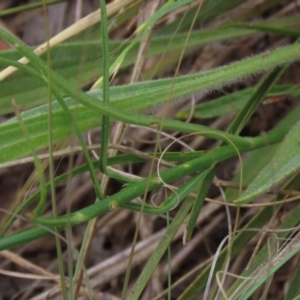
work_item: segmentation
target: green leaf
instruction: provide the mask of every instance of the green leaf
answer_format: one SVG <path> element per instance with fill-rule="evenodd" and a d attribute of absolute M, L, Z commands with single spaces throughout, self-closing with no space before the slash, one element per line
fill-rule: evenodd
<path fill-rule="evenodd" d="M 261 170 L 265 166 L 270 163 L 272 156 L 278 151 L 279 144 L 274 145 L 268 145 L 264 148 L 255 150 L 250 153 L 243 162 L 243 185 L 249 185 Z M 300 107 L 299 105 L 293 109 L 284 119 L 280 121 L 272 131 L 275 135 L 278 131 L 278 133 L 282 130 L 289 130 L 299 119 L 300 111 Z M 226 198 L 228 202 L 238 199 L 239 194 L 237 189 L 226 188 Z M 240 175 L 240 170 L 235 176 L 232 181 L 235 183 L 239 183 Z"/>
<path fill-rule="evenodd" d="M 51 68 L 68 81 L 71 87 L 82 87 L 98 77 L 102 75 L 102 64 L 101 59 L 102 55 L 101 44 L 96 39 L 95 41 L 73 42 L 58 45 L 51 50 Z M 152 38 L 147 57 L 151 57 L 162 54 L 166 51 L 166 45 L 168 45 L 167 51 L 170 55 L 178 50 L 178 57 L 184 45 L 186 48 L 186 56 L 192 50 L 210 43 L 256 34 L 256 30 L 250 30 L 241 28 L 223 27 L 219 28 L 191 32 L 188 42 L 186 42 L 186 33 L 157 36 Z M 22 109 L 27 109 L 47 102 L 47 89 L 39 82 L 34 78 L 20 71 L 0 82 L 0 110 L 1 114 L 13 112 L 11 102 L 11 98 L 15 99 Z M 110 51 L 110 62 L 113 62 L 124 50 L 130 43 L 130 41 L 110 41 L 109 45 Z M 17 50 L 0 51 L 0 69 L 4 68 L 8 65 L 1 62 L 1 58 L 17 60 L 21 57 Z M 139 45 L 135 45 L 128 53 L 121 66 L 123 69 L 132 65 L 135 61 Z M 299 25 L 299 17 L 295 20 L 285 19 L 275 21 L 282 27 Z M 258 23 L 259 24 L 272 24 L 272 20 Z M 41 57 L 46 62 L 46 54 Z"/>
<path fill-rule="evenodd" d="M 71 99 L 67 99 L 66 103 L 74 117 L 81 131 L 85 131 L 100 125 L 99 114 L 108 114 L 111 118 L 125 122 L 148 126 L 162 123 L 160 118 L 132 113 L 128 114 L 125 110 L 137 111 L 144 110 L 150 107 L 155 107 L 169 101 L 199 92 L 205 92 L 231 83 L 251 74 L 260 72 L 271 67 L 285 63 L 300 57 L 299 45 L 291 45 L 270 52 L 266 55 L 264 54 L 252 57 L 235 63 L 202 73 L 179 77 L 175 79 L 175 85 L 173 79 L 166 79 L 146 82 L 132 85 L 115 87 L 111 89 L 111 103 L 118 100 L 118 104 L 105 104 L 93 97 L 101 98 L 101 93 L 87 94 L 69 88 L 64 90 L 72 94 L 81 104 L 77 103 Z M 17 120 L 12 120 L 0 125 L 0 136 L 1 142 L 0 149 L 2 154 L 0 161 L 2 163 L 29 153 Z M 31 111 L 23 113 L 22 117 L 36 150 L 47 146 L 47 135 L 48 125 L 46 119 L 47 113 L 47 106 L 42 106 Z M 249 140 L 199 125 L 164 119 L 163 128 L 183 132 L 197 132 L 208 137 L 215 138 L 226 141 L 230 139 L 233 143 L 249 144 Z M 53 104 L 53 142 L 71 137 L 73 132 L 72 125 L 58 105 Z M 53 73 L 53 80 L 62 85 L 62 79 Z"/>
<path fill-rule="evenodd" d="M 227 94 L 218 98 L 208 101 L 196 105 L 193 113 L 193 117 L 201 119 L 209 118 L 213 118 L 233 113 L 237 113 L 241 109 L 245 103 L 249 98 L 256 88 L 254 87 L 249 88 L 232 93 Z M 300 89 L 298 86 L 288 85 L 277 85 L 272 88 L 266 97 L 272 97 L 283 96 L 297 98 L 300 94 Z M 190 113 L 190 109 L 186 109 L 176 114 L 176 117 L 180 119 L 186 119 Z"/>
<path fill-rule="evenodd" d="M 197 197 L 193 205 L 188 221 L 187 228 L 186 226 L 187 233 L 187 237 L 185 243 L 189 242 L 191 238 L 193 232 L 202 207 L 205 200 L 205 198 L 211 185 L 213 178 L 215 175 L 215 168 L 211 168 L 202 172 L 202 176 L 201 176 L 197 193 Z"/>
<path fill-rule="evenodd" d="M 170 226 L 169 226 L 165 235 L 160 241 L 156 249 L 149 259 L 147 263 L 135 284 L 132 289 L 132 291 L 128 297 L 128 300 L 136 300 L 140 299 L 141 294 L 147 284 L 149 279 L 163 255 L 169 246 L 172 240 L 176 233 L 179 229 L 182 224 L 192 205 L 195 200 L 190 198 L 185 201 L 180 209 L 177 213 Z"/>
<path fill-rule="evenodd" d="M 293 174 L 299 169 L 300 165 L 300 139 L 299 141 L 300 133 L 300 121 L 298 121 L 291 129 L 287 135 L 269 164 L 263 169 L 261 171 L 241 196 L 240 198 L 233 202 L 240 204 L 249 203 L 260 195 L 267 192 L 275 185 L 279 183 L 284 179 Z"/>
<path fill-rule="evenodd" d="M 97 41 L 89 41 L 87 42 L 73 42 L 59 45 L 51 50 L 51 68 L 67 80 L 72 87 L 81 87 L 87 84 L 92 80 L 102 75 L 102 70 L 103 66 L 101 61 L 102 53 L 101 44 Z M 37 105 L 46 103 L 47 99 L 47 90 L 40 82 L 23 72 L 17 72 L 5 80 L 0 82 L 1 95 L 0 96 L 0 110 L 2 115 L 13 111 L 10 99 L 14 98 L 24 110 Z M 213 42 L 255 33 L 255 31 L 249 30 L 229 28 L 212 29 L 192 32 L 186 45 L 187 49 L 192 49 Z M 168 44 L 168 50 L 173 52 L 181 49 L 185 45 L 186 33 L 173 36 L 153 37 L 147 56 L 150 57 L 164 53 Z M 110 49 L 110 62 L 112 63 L 124 50 L 131 42 L 120 40 L 122 41 L 110 41 L 109 45 Z M 122 63 L 121 68 L 125 68 L 131 66 L 135 61 L 139 45 L 135 45 L 128 53 L 125 60 Z M 16 50 L 0 51 L 0 69 L 4 68 L 8 65 L 1 62 L 1 58 L 12 59 L 16 60 L 20 58 L 20 54 Z M 46 54 L 41 57 L 46 62 Z"/>

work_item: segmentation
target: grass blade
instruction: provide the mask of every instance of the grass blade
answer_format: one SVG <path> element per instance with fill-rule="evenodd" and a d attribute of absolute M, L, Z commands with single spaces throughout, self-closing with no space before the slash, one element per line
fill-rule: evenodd
<path fill-rule="evenodd" d="M 300 121 L 298 121 L 291 129 L 285 138 L 283 142 L 269 164 L 265 166 L 249 186 L 246 191 L 242 194 L 240 198 L 233 202 L 240 204 L 249 203 L 260 195 L 270 190 L 274 185 L 279 183 L 285 178 L 291 175 L 299 170 L 300 164 L 299 138 L 300 134 Z"/>

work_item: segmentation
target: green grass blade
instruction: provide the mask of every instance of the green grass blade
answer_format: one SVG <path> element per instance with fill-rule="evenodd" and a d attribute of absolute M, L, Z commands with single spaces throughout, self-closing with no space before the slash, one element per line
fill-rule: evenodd
<path fill-rule="evenodd" d="M 249 203 L 260 195 L 268 191 L 276 184 L 280 182 L 285 178 L 291 175 L 299 170 L 300 164 L 300 150 L 299 140 L 300 132 L 300 121 L 298 121 L 291 129 L 287 135 L 276 153 L 269 164 L 265 166 L 246 190 L 241 196 L 240 198 L 233 202 L 240 204 Z"/>
<path fill-rule="evenodd" d="M 277 67 L 272 70 L 267 75 L 257 87 L 254 92 L 246 103 L 236 116 L 228 129 L 228 132 L 233 132 L 239 134 L 263 100 L 270 89 L 277 81 L 285 71 L 288 65 Z"/>
<path fill-rule="evenodd" d="M 249 155 L 243 162 L 243 168 L 244 170 L 243 175 L 243 184 L 249 185 L 257 175 L 262 168 L 270 162 L 272 157 L 278 150 L 279 144 L 274 145 L 269 145 L 265 148 L 252 151 Z M 300 106 L 296 106 L 294 110 L 289 113 L 284 119 L 280 121 L 277 125 L 272 131 L 274 133 L 278 132 L 284 129 L 288 131 L 299 119 L 300 111 Z M 239 198 L 238 190 L 234 189 L 226 189 L 226 198 L 229 203 Z M 240 172 L 238 172 L 232 181 L 239 184 Z"/>
<path fill-rule="evenodd" d="M 254 93 L 255 87 L 249 88 L 232 93 L 227 94 L 218 98 L 205 102 L 196 105 L 192 117 L 202 119 L 219 117 L 224 115 L 231 114 L 239 112 L 251 95 Z M 267 94 L 267 98 L 277 97 L 281 97 L 298 98 L 300 94 L 300 88 L 296 86 L 292 85 L 274 85 Z M 175 116 L 180 119 L 186 119 L 190 113 L 190 109 L 180 111 Z"/>
<path fill-rule="evenodd" d="M 196 188 L 196 187 L 203 178 L 202 178 L 205 174 L 203 173 L 202 175 L 196 176 L 193 177 L 184 183 L 168 198 L 160 205 L 158 207 L 154 207 L 150 205 L 145 204 L 144 206 L 143 204 L 143 213 L 156 215 L 160 215 L 164 214 L 177 207 L 178 204 L 187 197 L 192 190 Z M 128 203 L 120 206 L 122 207 L 139 212 L 141 211 L 141 204 L 135 203 Z"/>
<path fill-rule="evenodd" d="M 202 172 L 203 176 L 204 177 L 199 180 L 200 182 L 198 188 L 197 197 L 194 202 L 188 221 L 186 228 L 187 232 L 187 235 L 185 243 L 189 242 L 191 238 L 198 218 L 209 189 L 211 187 L 212 181 L 215 175 L 215 168 L 212 168 Z"/>
<path fill-rule="evenodd" d="M 195 25 L 199 27 L 208 22 L 212 20 L 217 16 L 241 4 L 245 0 L 238 0 L 234 2 L 225 1 L 219 0 L 213 1 L 204 1 L 201 8 L 199 15 L 197 17 Z M 174 32 L 178 27 L 180 31 L 187 30 L 191 27 L 191 21 L 193 20 L 195 13 L 195 9 L 193 6 L 186 14 L 185 19 L 181 20 L 183 18 L 177 18 L 170 24 L 168 24 L 158 31 L 158 34 L 164 35 L 165 34 L 169 34 Z"/>
<path fill-rule="evenodd" d="M 284 29 L 279 27 L 262 25 L 250 24 L 234 24 L 236 25 L 231 25 L 237 28 L 241 28 L 254 29 L 264 32 L 277 34 L 290 36 L 293 37 L 299 38 L 300 34 L 300 31 L 291 29 Z"/>
<path fill-rule="evenodd" d="M 157 22 L 159 18 L 160 18 L 169 12 L 171 12 L 184 6 L 192 2 L 194 0 L 180 0 L 182 1 L 171 2 L 169 1 L 167 2 L 158 10 L 145 22 L 136 30 L 139 31 L 143 30 L 143 35 L 148 37 L 150 28 L 152 28 Z"/>
<path fill-rule="evenodd" d="M 138 279 L 134 285 L 130 294 L 127 299 L 130 300 L 135 300 L 140 299 L 141 294 L 143 291 L 156 267 L 167 249 L 176 233 L 182 224 L 192 205 L 195 199 L 188 198 L 183 204 L 177 213 L 172 222 L 169 226 L 165 235 L 160 241 L 156 249 L 152 255 L 147 262 L 147 263 Z"/>
<path fill-rule="evenodd" d="M 59 45 L 51 49 L 52 67 L 56 72 L 67 80 L 70 86 L 75 87 L 81 87 L 90 82 L 91 79 L 102 75 L 102 64 L 101 59 L 102 55 L 101 44 L 97 41 L 89 41 L 85 42 L 73 42 Z M 0 110 L 2 114 L 13 112 L 11 104 L 11 98 L 15 99 L 23 109 L 46 103 L 47 95 L 46 88 L 33 78 L 23 73 L 18 72 L 1 82 L 0 83 L 1 94 L 0 97 Z M 192 32 L 186 45 L 187 53 L 196 47 L 200 47 L 213 42 L 232 39 L 238 37 L 256 34 L 256 31 L 247 29 L 226 27 L 222 28 L 210 29 Z M 173 53 L 177 50 L 181 51 L 186 39 L 186 33 L 182 33 L 175 36 L 157 36 L 152 39 L 147 56 L 150 57 L 164 53 L 168 44 L 168 53 Z M 110 63 L 113 63 L 116 59 L 130 43 L 126 41 L 110 41 Z M 136 58 L 138 48 L 137 44 L 127 53 L 126 58 L 122 63 L 121 68 L 125 68 L 133 64 Z M 12 59 L 16 60 L 20 58 L 19 52 L 15 50 L 0 51 L 0 58 Z M 297 22 L 291 24 L 289 19 L 275 20 L 282 26 L 298 26 L 300 22 L 298 17 Z M 0 63 L 0 69 L 5 68 L 7 65 Z M 263 24 L 268 24 L 272 21 L 267 21 Z M 41 59 L 46 60 L 45 54 Z"/>
<path fill-rule="evenodd" d="M 170 94 L 169 90 L 172 83 L 172 79 L 165 79 L 157 81 L 143 83 L 135 85 L 137 91 L 124 99 L 120 100 L 118 109 L 110 104 L 109 105 L 95 99 L 87 94 L 64 88 L 65 92 L 69 93 L 81 102 L 85 107 L 80 107 L 78 115 L 78 119 L 82 118 L 81 114 L 85 113 L 88 117 L 89 122 L 81 121 L 85 124 L 79 129 L 86 130 L 93 128 L 95 124 L 99 125 L 99 120 L 98 113 L 104 113 L 115 119 L 128 123 L 134 123 L 145 126 L 152 126 L 161 122 L 160 118 L 134 114 L 129 115 L 124 111 L 120 110 L 121 105 L 126 106 L 134 107 L 138 110 L 167 101 Z M 291 59 L 300 57 L 300 51 L 297 51 L 297 45 L 292 45 L 270 52 L 267 57 L 261 56 L 246 59 L 242 61 L 207 72 L 194 75 L 180 77 L 176 79 L 176 83 L 173 90 L 172 97 L 174 99 L 196 92 L 200 90 L 207 91 L 221 85 L 231 83 L 234 77 L 236 81 L 241 76 L 255 72 L 261 71 L 273 64 L 281 64 Z M 166 120 L 163 125 L 164 128 L 183 132 L 202 132 L 200 131 L 212 132 L 205 135 L 209 137 L 220 139 L 224 136 L 224 140 L 228 139 L 237 144 L 246 142 L 243 138 L 237 137 L 220 132 L 216 130 L 209 129 L 204 126 L 189 124 L 185 124 L 182 122 Z M 60 138 L 67 138 L 70 134 L 70 125 L 67 126 L 53 136 L 56 141 Z M 1 125 L 1 134 L 11 135 L 11 128 L 3 128 L 13 126 L 9 123 L 5 123 Z M 12 153 L 13 147 L 8 151 L 3 151 L 2 162 L 13 158 Z M 56 80 L 56 84 L 62 84 L 60 77 L 54 76 Z M 35 126 L 37 130 L 35 134 L 46 128 L 39 126 Z M 143 93 L 148 87 L 148 97 L 143 98 Z M 42 140 L 36 142 L 42 147 L 46 145 Z M 144 99 L 143 107 L 139 106 L 141 97 Z M 120 93 L 125 87 L 116 88 Z M 85 110 L 87 106 L 95 112 Z M 14 158 L 20 156 L 20 154 L 15 154 Z M 64 122 L 65 125 L 65 120 L 61 120 L 57 123 Z M 14 150 L 21 152 L 20 148 Z M 131 96 L 135 93 L 135 97 Z M 25 116 L 23 118 L 25 123 Z"/>
<path fill-rule="evenodd" d="M 101 23 L 102 43 L 102 48 L 103 56 L 102 60 L 103 68 L 103 103 L 109 103 L 110 99 L 109 84 L 109 44 L 108 29 L 107 16 L 106 5 L 104 0 L 100 0 Z M 102 116 L 101 143 L 101 151 L 99 161 L 99 165 L 100 169 L 104 174 L 108 175 L 107 164 L 107 150 L 110 137 L 110 120 L 107 115 L 103 114 Z"/>

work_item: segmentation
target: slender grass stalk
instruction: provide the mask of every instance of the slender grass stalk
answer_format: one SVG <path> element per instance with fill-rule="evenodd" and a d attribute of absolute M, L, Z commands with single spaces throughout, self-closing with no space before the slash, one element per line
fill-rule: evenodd
<path fill-rule="evenodd" d="M 101 26 L 102 48 L 103 58 L 102 56 L 103 74 L 103 88 L 102 86 L 103 102 L 105 103 L 109 103 L 109 44 L 107 14 L 105 1 L 100 0 Z M 73 278 L 72 283 L 73 281 L 76 287 L 72 296 L 76 299 L 78 295 L 83 275 L 83 270 L 85 261 L 86 261 L 95 232 L 96 228 L 97 220 L 93 220 L 88 222 L 88 223 L 81 248 L 79 258 Z M 104 174 L 103 181 L 101 187 L 104 195 L 105 194 L 106 184 L 106 175 L 109 175 L 110 173 L 107 168 L 107 157 L 108 145 L 110 137 L 110 121 L 108 116 L 104 115 L 102 116 L 101 139 L 101 151 L 99 161 L 99 165 L 100 169 Z M 102 200 L 98 198 L 95 202 Z"/>
<path fill-rule="evenodd" d="M 49 162 L 49 173 L 51 188 L 51 194 L 52 210 L 53 216 L 57 216 L 56 196 L 56 192 L 54 182 L 55 175 L 53 155 L 53 141 L 52 126 L 53 122 L 52 113 L 52 84 L 50 68 L 51 57 L 50 54 L 49 41 L 50 37 L 48 24 L 49 22 L 45 0 L 43 0 L 43 11 L 45 22 L 45 34 L 47 41 L 47 49 L 48 47 L 47 56 L 48 70 L 47 79 L 48 87 L 47 85 L 48 95 L 48 140 Z M 61 281 L 61 288 L 63 299 L 66 300 L 68 299 L 64 266 L 62 251 L 61 242 L 57 234 L 56 233 L 55 238 L 56 248 L 59 272 Z M 68 266 L 69 276 L 72 277 L 72 248 L 70 245 L 71 238 L 70 237 L 70 227 L 66 225 L 67 233 L 68 245 L 68 249 L 71 250 L 71 255 L 69 252 L 69 257 L 71 256 L 71 261 L 68 259 Z M 46 203 L 39 202 L 39 203 L 34 212 L 36 212 L 40 205 L 43 210 Z M 71 297 L 72 286 L 72 282 L 70 282 L 69 291 Z M 58 233 L 57 227 L 54 232 Z M 40 211 L 39 213 L 34 215 L 40 215 Z"/>
<path fill-rule="evenodd" d="M 102 48 L 103 55 L 102 59 L 103 69 L 103 88 L 102 86 L 103 94 L 103 103 L 109 103 L 109 68 L 109 42 L 108 31 L 107 16 L 106 5 L 104 0 L 99 0 L 100 4 L 101 20 L 102 20 L 101 24 Z M 99 162 L 100 166 L 100 170 L 105 174 L 109 175 L 107 168 L 107 156 L 108 146 L 110 135 L 110 120 L 107 115 L 103 114 L 102 118 L 101 141 L 101 150 Z"/>

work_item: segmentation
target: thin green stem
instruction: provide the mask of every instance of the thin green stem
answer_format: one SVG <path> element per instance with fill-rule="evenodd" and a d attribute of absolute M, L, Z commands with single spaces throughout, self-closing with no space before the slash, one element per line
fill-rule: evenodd
<path fill-rule="evenodd" d="M 103 84 L 102 88 L 103 92 L 103 103 L 109 103 L 109 55 L 110 57 L 109 50 L 109 46 L 108 27 L 107 16 L 106 5 L 104 0 L 100 0 L 101 23 L 102 49 L 103 54 L 102 58 L 103 70 Z M 102 119 L 101 142 L 101 150 L 99 162 L 100 166 L 100 170 L 105 174 L 109 175 L 107 168 L 107 156 L 108 146 L 110 135 L 110 121 L 109 116 L 103 113 Z"/>
<path fill-rule="evenodd" d="M 47 56 L 48 69 L 47 78 L 47 83 L 48 105 L 48 140 L 49 162 L 49 174 L 51 186 L 51 194 L 52 210 L 53 216 L 57 216 L 56 193 L 54 182 L 55 175 L 53 155 L 53 136 L 52 127 L 53 123 L 52 112 L 52 84 L 50 68 L 50 64 L 51 60 L 49 48 L 49 41 L 50 37 L 48 25 L 49 23 L 46 4 L 45 5 L 45 0 L 43 0 L 43 10 L 45 22 L 45 35 L 47 39 L 47 49 L 48 47 Z M 68 300 L 68 296 L 65 277 L 64 264 L 62 252 L 61 243 L 59 236 L 56 233 L 55 237 L 58 265 L 61 282 L 61 288 L 62 296 L 64 300 Z M 70 269 L 72 269 L 72 262 L 68 264 L 69 268 L 69 276 L 72 277 L 72 273 L 70 273 Z M 67 237 L 69 241 L 70 239 L 68 233 L 70 227 L 66 225 L 67 233 Z M 70 294 L 72 290 L 72 282 L 70 282 Z M 68 243 L 68 250 L 72 249 Z M 54 232 L 58 233 L 57 227 Z M 45 206 L 45 203 L 38 203 Z M 72 253 L 70 258 L 73 258 Z"/>

